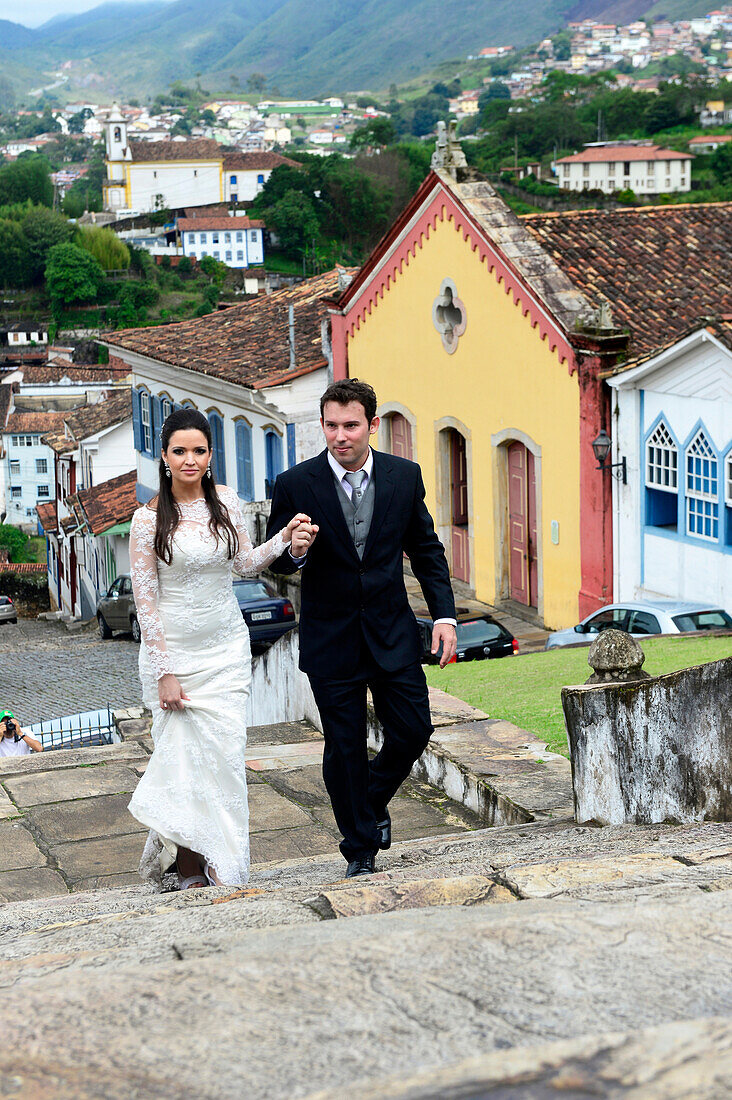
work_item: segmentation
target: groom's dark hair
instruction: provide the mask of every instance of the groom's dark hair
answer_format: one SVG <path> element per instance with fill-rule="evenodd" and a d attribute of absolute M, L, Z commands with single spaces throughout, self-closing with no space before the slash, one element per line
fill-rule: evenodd
<path fill-rule="evenodd" d="M 323 417 L 325 404 L 332 401 L 343 406 L 355 401 L 363 405 L 368 424 L 375 418 L 378 403 L 375 391 L 369 384 L 354 378 L 333 382 L 326 390 L 320 399 L 320 408 L 321 418 Z"/>

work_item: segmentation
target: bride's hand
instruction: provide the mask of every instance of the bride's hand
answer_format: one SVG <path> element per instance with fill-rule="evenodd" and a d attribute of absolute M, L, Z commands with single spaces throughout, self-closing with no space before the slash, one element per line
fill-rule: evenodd
<path fill-rule="evenodd" d="M 298 525 L 291 532 L 291 537 L 290 551 L 294 558 L 303 557 L 309 550 L 317 534 L 319 529 L 318 525 L 310 523 L 309 517 L 295 517 L 289 527 L 299 519 Z"/>
<path fill-rule="evenodd" d="M 158 689 L 160 705 L 163 710 L 183 710 L 185 701 L 190 701 L 189 697 L 184 693 L 178 680 L 173 674 L 165 674 L 158 681 Z"/>

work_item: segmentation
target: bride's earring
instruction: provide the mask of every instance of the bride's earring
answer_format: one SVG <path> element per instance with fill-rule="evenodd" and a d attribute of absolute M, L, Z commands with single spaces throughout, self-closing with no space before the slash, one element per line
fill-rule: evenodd
<path fill-rule="evenodd" d="M 169 466 L 167 462 L 164 461 L 165 472 L 167 477 L 171 479 L 171 471 Z"/>
<path fill-rule="evenodd" d="M 206 474 L 210 479 L 211 475 L 211 464 L 210 461 L 207 467 Z"/>

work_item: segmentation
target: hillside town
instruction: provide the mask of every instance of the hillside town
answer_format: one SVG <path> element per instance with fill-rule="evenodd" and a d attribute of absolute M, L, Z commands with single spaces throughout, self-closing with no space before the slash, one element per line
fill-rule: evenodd
<path fill-rule="evenodd" d="M 388 71 L 377 87 L 347 93 L 330 72 L 290 99 L 287 67 L 264 47 L 311 49 L 311 73 L 376 27 L 390 59 L 421 29 L 456 17 L 428 1 L 345 6 L 230 0 L 205 12 L 185 0 L 99 7 L 79 0 L 81 25 L 50 3 L 38 28 L 2 20 L 11 80 L 0 74 L 0 976 L 4 1007 L 0 1094 L 52 1100 L 293 1100 L 532 1100 L 561 1094 L 615 1100 L 727 1100 L 732 1083 L 732 6 L 675 22 L 646 9 L 577 4 L 578 19 L 531 46 L 515 46 L 553 25 L 552 6 L 519 38 L 529 6 L 478 5 L 451 61 L 449 30 L 425 36 L 424 69 Z M 93 74 L 122 10 L 140 49 L 140 87 Z M 179 63 L 172 45 L 157 84 L 143 49 L 161 24 L 179 44 L 194 18 L 200 68 Z M 22 68 L 53 36 L 53 73 Z M 214 68 L 214 28 L 230 40 Z M 246 59 L 254 33 L 263 73 Z"/>

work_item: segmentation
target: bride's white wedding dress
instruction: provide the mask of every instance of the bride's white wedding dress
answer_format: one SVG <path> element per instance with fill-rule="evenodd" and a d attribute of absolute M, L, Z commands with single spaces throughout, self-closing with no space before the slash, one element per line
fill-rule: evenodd
<path fill-rule="evenodd" d="M 221 881 L 229 886 L 246 883 L 249 871 L 249 831 L 245 759 L 246 732 L 245 711 L 251 680 L 251 651 L 248 631 L 233 591 L 232 573 L 251 574 L 263 569 L 283 553 L 287 546 L 281 532 L 256 550 L 251 544 L 235 491 L 220 485 L 217 490 L 238 533 L 239 547 L 235 558 L 228 559 L 226 542 L 217 541 L 208 528 L 210 513 L 204 499 L 180 505 L 181 517 L 173 539 L 172 562 L 168 565 L 154 555 L 155 511 L 145 506 L 135 511 L 130 530 L 131 575 L 142 639 L 139 667 L 145 705 L 152 711 L 154 751 L 129 805 L 132 815 L 151 830 L 140 866 L 140 874 L 160 886 L 163 873 L 174 863 L 179 845 L 202 855 L 216 870 Z M 167 672 L 175 675 L 188 698 L 182 711 L 160 709 L 157 680 Z"/>

